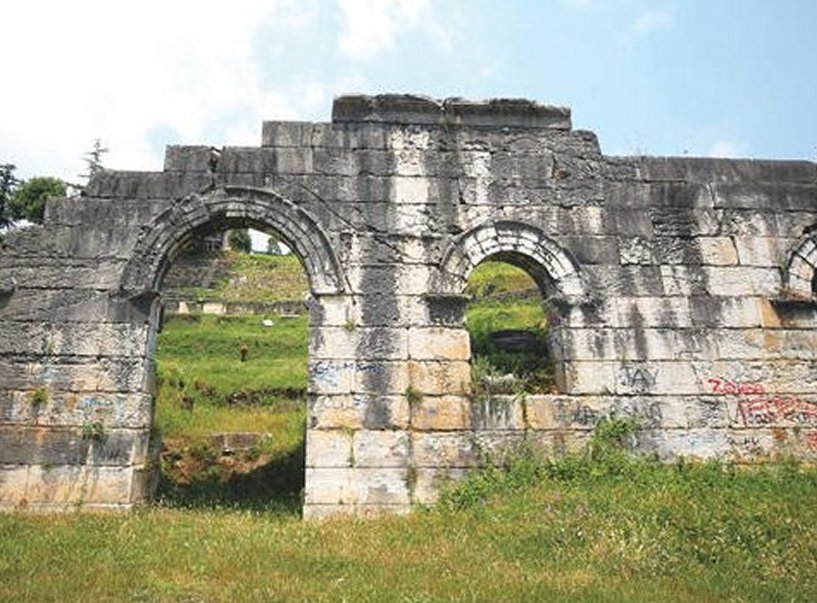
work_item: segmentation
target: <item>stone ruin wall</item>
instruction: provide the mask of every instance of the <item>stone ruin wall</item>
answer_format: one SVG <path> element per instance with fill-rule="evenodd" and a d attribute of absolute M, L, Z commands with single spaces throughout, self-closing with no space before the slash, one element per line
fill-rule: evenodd
<path fill-rule="evenodd" d="M 335 100 L 332 123 L 265 122 L 261 147 L 169 146 L 162 173 L 102 172 L 81 196 L 48 204 L 45 224 L 11 233 L 0 255 L 0 502 L 3 509 L 126 508 L 149 499 L 156 447 L 151 439 L 153 352 L 162 276 L 186 240 L 206 228 L 257 226 L 276 230 L 301 258 L 311 282 L 305 516 L 407 509 L 411 503 L 433 501 L 441 483 L 462 474 L 485 457 L 524 439 L 552 454 L 581 447 L 600 418 L 633 416 L 640 421 L 639 447 L 668 459 L 681 455 L 759 460 L 786 453 L 811 460 L 817 453 L 817 339 L 813 281 L 817 255 L 817 166 L 810 162 L 603 156 L 594 133 L 572 130 L 569 110 L 520 101 L 437 101 L 411 96 L 347 97 Z M 539 285 L 551 309 L 550 349 L 555 360 L 559 394 L 476 402 L 468 397 L 470 355 L 462 292 L 471 268 L 490 257 L 524 267 Z"/>

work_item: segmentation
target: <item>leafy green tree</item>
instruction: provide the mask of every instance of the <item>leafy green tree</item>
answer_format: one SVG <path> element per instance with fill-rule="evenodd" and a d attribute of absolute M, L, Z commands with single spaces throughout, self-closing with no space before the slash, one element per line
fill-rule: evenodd
<path fill-rule="evenodd" d="M 229 245 L 232 250 L 239 251 L 247 253 L 251 253 L 251 238 L 247 229 L 239 229 L 235 230 L 231 230 L 228 239 Z"/>
<path fill-rule="evenodd" d="M 10 214 L 9 207 L 10 200 L 16 188 L 19 184 L 19 180 L 13 175 L 16 168 L 13 164 L 2 164 L 0 167 L 0 229 L 6 229 L 13 225 L 13 221 Z"/>
<path fill-rule="evenodd" d="M 16 187 L 8 202 L 8 210 L 11 218 L 15 220 L 22 219 L 41 224 L 43 221 L 45 205 L 50 198 L 66 196 L 66 184 L 62 180 L 51 177 L 35 177 L 23 182 Z"/>
<path fill-rule="evenodd" d="M 102 160 L 103 155 L 109 152 L 108 148 L 103 146 L 101 139 L 98 138 L 94 141 L 92 149 L 83 156 L 83 160 L 87 166 L 87 171 L 79 177 L 86 178 L 86 183 L 90 181 L 93 176 L 104 168 Z"/>

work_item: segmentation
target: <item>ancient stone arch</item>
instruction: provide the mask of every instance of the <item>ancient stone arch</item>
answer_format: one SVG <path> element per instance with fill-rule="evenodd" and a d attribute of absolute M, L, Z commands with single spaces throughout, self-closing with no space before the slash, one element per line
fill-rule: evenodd
<path fill-rule="evenodd" d="M 813 459 L 817 452 L 817 401 L 814 391 L 817 338 L 814 287 L 817 241 L 807 227 L 817 222 L 817 166 L 812 162 L 692 158 L 613 157 L 604 155 L 593 132 L 572 130 L 569 109 L 519 100 L 477 102 L 388 95 L 338 97 L 329 123 L 265 122 L 259 147 L 170 146 L 158 172 L 102 171 L 80 196 L 48 203 L 44 224 L 9 233 L 0 256 L 0 508 L 127 508 L 149 500 L 152 465 L 150 355 L 158 289 L 166 264 L 189 234 L 208 225 L 262 225 L 281 232 L 305 264 L 311 287 L 305 516 L 407 510 L 414 503 L 433 501 L 441 484 L 523 439 L 550 454 L 580 446 L 601 418 L 628 416 L 638 419 L 640 448 L 668 459 L 683 455 L 757 461 L 782 453 Z M 474 265 L 491 256 L 526 268 L 558 310 L 559 392 L 492 403 L 470 397 L 469 339 L 463 327 L 463 285 Z M 89 425 L 100 427 L 106 437 L 86 437 Z"/>
<path fill-rule="evenodd" d="M 436 290 L 441 293 L 458 294 L 464 289 L 469 275 L 478 264 L 487 259 L 495 259 L 516 265 L 529 273 L 542 291 L 552 295 L 584 297 L 586 293 L 575 262 L 564 249 L 535 226 L 521 222 L 499 221 L 479 225 L 457 237 L 443 254 Z"/>
<path fill-rule="evenodd" d="M 317 294 L 338 294 L 343 291 L 344 283 L 343 271 L 326 235 L 315 219 L 306 211 L 272 191 L 247 187 L 221 187 L 208 193 L 189 195 L 157 216 L 141 235 L 123 272 L 120 290 L 124 295 L 135 296 L 158 291 L 158 285 L 171 261 L 197 231 L 203 227 L 222 228 L 254 227 L 259 229 L 272 228 L 282 236 L 303 264 L 310 283 L 310 289 Z"/>
<path fill-rule="evenodd" d="M 804 300 L 812 298 L 817 294 L 817 283 L 815 275 L 817 268 L 817 232 L 810 229 L 807 234 L 800 238 L 796 245 L 790 253 L 785 268 L 785 290 L 790 296 Z"/>

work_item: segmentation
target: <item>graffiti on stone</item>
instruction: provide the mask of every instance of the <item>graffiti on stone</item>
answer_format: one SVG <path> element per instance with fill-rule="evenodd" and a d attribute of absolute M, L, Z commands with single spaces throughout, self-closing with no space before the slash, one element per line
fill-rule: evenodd
<path fill-rule="evenodd" d="M 808 425 L 817 424 L 817 402 L 795 396 L 784 396 L 770 393 L 764 383 L 752 382 L 744 382 L 729 380 L 718 377 L 712 377 L 708 379 L 712 393 L 739 397 L 735 406 L 732 421 L 750 427 L 787 423 L 795 425 Z"/>
<path fill-rule="evenodd" d="M 616 401 L 610 408 L 606 409 L 593 408 L 583 403 L 577 403 L 569 416 L 572 423 L 584 427 L 595 427 L 601 420 L 632 419 L 638 422 L 641 427 L 650 428 L 660 426 L 663 417 L 661 407 L 658 402 L 632 403 L 625 401 Z"/>
<path fill-rule="evenodd" d="M 624 389 L 634 393 L 647 393 L 652 391 L 655 387 L 658 375 L 658 369 L 650 367 L 644 364 L 637 364 L 633 363 L 624 365 L 617 370 L 616 377 L 619 389 Z"/>

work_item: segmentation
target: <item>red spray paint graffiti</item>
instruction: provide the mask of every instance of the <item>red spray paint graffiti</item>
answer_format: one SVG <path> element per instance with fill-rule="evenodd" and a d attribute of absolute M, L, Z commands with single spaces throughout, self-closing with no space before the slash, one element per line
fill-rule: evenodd
<path fill-rule="evenodd" d="M 798 424 L 810 424 L 817 423 L 817 402 L 806 400 L 796 397 L 787 397 L 768 394 L 767 389 L 762 383 L 739 382 L 727 380 L 717 377 L 708 378 L 713 393 L 727 395 L 750 396 L 752 397 L 739 399 L 737 403 L 737 415 L 745 426 L 756 426 L 773 424 L 785 421 Z"/>

